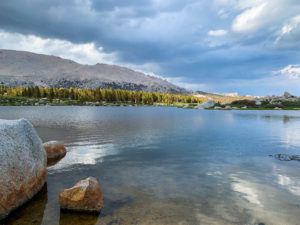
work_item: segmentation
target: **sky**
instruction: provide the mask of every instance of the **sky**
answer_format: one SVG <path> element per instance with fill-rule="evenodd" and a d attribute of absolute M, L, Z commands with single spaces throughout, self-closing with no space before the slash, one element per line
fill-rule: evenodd
<path fill-rule="evenodd" d="M 68 0 L 10 0 L 0 2 L 0 49 L 22 50 L 59 56 L 84 64 L 108 63 L 124 66 L 153 75 L 159 76 L 171 82 L 187 89 L 221 93 L 231 93 L 248 94 L 256 96 L 273 94 L 282 95 L 284 91 L 288 91 L 295 95 L 300 95 L 300 0 Z"/>

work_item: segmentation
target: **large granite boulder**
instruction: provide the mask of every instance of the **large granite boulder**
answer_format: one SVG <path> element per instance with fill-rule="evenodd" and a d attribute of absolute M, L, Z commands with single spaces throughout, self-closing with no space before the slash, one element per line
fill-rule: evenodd
<path fill-rule="evenodd" d="M 67 151 L 62 142 L 56 141 L 51 141 L 44 143 L 43 146 L 46 152 L 47 156 L 47 161 L 48 166 L 51 165 L 55 164 L 57 162 L 65 156 Z"/>
<path fill-rule="evenodd" d="M 88 177 L 87 179 L 82 180 L 77 183 L 71 188 L 62 190 L 59 195 L 59 200 L 61 209 L 74 211 L 91 212 L 96 212 L 100 213 L 101 210 L 103 206 L 103 197 L 98 183 L 96 179 L 92 177 Z"/>
<path fill-rule="evenodd" d="M 13 210 L 32 198 L 45 184 L 47 171 L 46 168 L 47 161 L 46 154 L 42 145 L 42 142 L 31 123 L 24 119 L 19 120 L 0 120 L 0 198 L 0 219 L 4 218 Z"/>
<path fill-rule="evenodd" d="M 198 109 L 204 109 L 213 107 L 215 105 L 215 101 L 211 100 L 209 100 L 201 104 L 196 106 L 195 108 Z"/>

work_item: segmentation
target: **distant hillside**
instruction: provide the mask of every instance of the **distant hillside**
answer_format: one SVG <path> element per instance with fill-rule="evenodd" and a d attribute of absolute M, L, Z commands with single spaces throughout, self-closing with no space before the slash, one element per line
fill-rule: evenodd
<path fill-rule="evenodd" d="M 202 98 L 206 99 L 213 100 L 216 102 L 225 102 L 230 103 L 237 100 L 251 100 L 255 98 L 251 96 L 243 96 L 235 94 L 220 94 L 208 93 L 200 91 L 196 91 L 193 95 L 195 97 Z"/>
<path fill-rule="evenodd" d="M 79 64 L 73 61 L 54 56 L 44 55 L 21 51 L 5 50 L 0 50 L 0 85 L 13 87 L 20 86 L 26 87 L 31 86 L 66 88 L 74 87 L 75 88 L 109 88 L 142 91 L 150 91 L 178 93 L 186 93 L 189 91 L 172 84 L 165 80 L 138 72 L 127 68 L 114 65 L 103 64 L 89 65 L 85 65 Z"/>

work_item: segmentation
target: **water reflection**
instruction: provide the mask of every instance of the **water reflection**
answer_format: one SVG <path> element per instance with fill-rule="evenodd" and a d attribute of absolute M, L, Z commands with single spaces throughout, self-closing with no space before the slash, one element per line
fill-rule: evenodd
<path fill-rule="evenodd" d="M 284 127 L 281 132 L 282 132 L 281 139 L 282 142 L 284 147 L 287 148 L 296 147 L 300 147 L 300 137 L 299 139 L 300 133 L 300 122 L 298 119 L 297 121 L 293 121 L 293 123 L 289 123 L 289 125 Z"/>
<path fill-rule="evenodd" d="M 165 224 L 297 224 L 300 219 L 299 212 L 300 201 L 299 196 L 300 163 L 283 162 L 267 156 L 279 153 L 292 154 L 299 154 L 298 149 L 300 142 L 296 139 L 300 134 L 300 112 L 248 111 L 204 111 L 169 108 L 141 107 L 116 108 L 104 107 L 44 107 L 0 108 L 0 114 L 11 118 L 26 117 L 32 121 L 43 141 L 60 140 L 64 142 L 68 151 L 67 155 L 56 164 L 48 168 L 48 200 L 43 207 L 33 210 L 31 218 L 35 217 L 34 213 L 39 214 L 37 222 L 46 225 L 51 224 Z M 58 195 L 61 190 L 70 186 L 89 175 L 97 178 L 104 196 L 104 207 L 100 215 L 91 215 L 60 212 Z M 29 220 L 23 213 L 18 217 L 10 218 L 11 224 L 18 224 L 20 220 L 25 224 L 32 224 L 33 219 Z"/>
<path fill-rule="evenodd" d="M 91 142 L 78 142 L 71 145 L 65 144 L 67 145 L 65 145 L 68 151 L 67 156 L 62 159 L 60 163 L 54 165 L 54 166 L 50 167 L 48 171 L 51 173 L 53 171 L 66 168 L 73 166 L 77 164 L 89 165 L 93 165 L 100 161 L 106 156 L 113 155 L 118 153 L 118 152 L 117 148 L 116 150 L 113 144 L 94 144 Z"/>
<path fill-rule="evenodd" d="M 290 167 L 289 164 L 287 164 L 283 162 L 282 164 L 273 164 L 273 175 L 275 179 L 276 182 L 283 188 L 287 190 L 292 194 L 295 196 L 300 196 L 300 179 L 299 179 L 297 171 L 294 170 L 293 167 Z"/>
<path fill-rule="evenodd" d="M 61 211 L 60 214 L 59 224 L 62 225 L 72 225 L 76 224 L 87 225 L 94 225 L 97 223 L 99 215 L 97 214 L 80 213 L 72 212 Z"/>
<path fill-rule="evenodd" d="M 292 179 L 288 176 L 284 174 L 277 174 L 277 180 L 278 184 L 279 184 L 288 189 L 291 193 L 295 195 L 300 196 L 300 181 L 298 180 L 294 180 Z"/>
<path fill-rule="evenodd" d="M 260 207 L 263 207 L 263 205 L 259 198 L 259 196 L 256 189 L 255 184 L 245 180 L 233 176 L 231 177 L 233 181 L 232 184 L 232 189 L 235 191 L 240 193 L 244 199 L 248 200 L 249 202 L 256 205 Z"/>

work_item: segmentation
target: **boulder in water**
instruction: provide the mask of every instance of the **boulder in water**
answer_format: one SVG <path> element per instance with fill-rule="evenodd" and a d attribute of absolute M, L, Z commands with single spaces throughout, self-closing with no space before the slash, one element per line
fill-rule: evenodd
<path fill-rule="evenodd" d="M 0 179 L 0 220 L 8 216 L 10 212 L 17 208 L 29 200 L 42 189 L 45 183 L 47 171 L 46 167 L 47 161 L 46 154 L 43 147 L 42 142 L 31 123 L 24 119 L 19 120 L 0 120 Z"/>
<path fill-rule="evenodd" d="M 296 155 L 280 154 L 275 154 L 274 157 L 279 160 L 282 161 L 291 161 L 295 160 L 296 161 L 300 161 L 300 155 Z"/>
<path fill-rule="evenodd" d="M 47 154 L 48 165 L 51 165 L 55 163 L 65 156 L 67 151 L 62 142 L 56 141 L 50 141 L 45 143 L 44 142 L 43 146 Z"/>
<path fill-rule="evenodd" d="M 60 192 L 59 197 L 60 205 L 61 209 L 74 211 L 91 212 L 96 212 L 100 213 L 101 210 L 103 206 L 103 197 L 99 185 L 97 181 L 94 177 L 89 177 L 86 179 L 82 180 L 75 184 L 72 188 L 68 189 L 65 189 Z"/>

